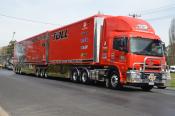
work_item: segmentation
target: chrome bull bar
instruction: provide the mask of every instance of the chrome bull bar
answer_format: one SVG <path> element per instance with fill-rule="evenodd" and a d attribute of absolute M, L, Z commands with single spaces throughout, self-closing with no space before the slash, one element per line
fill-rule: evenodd
<path fill-rule="evenodd" d="M 133 64 L 132 70 L 135 70 L 135 66 L 138 65 L 143 65 L 142 70 L 139 71 L 141 72 L 145 72 L 146 67 L 157 68 L 161 68 L 162 73 L 163 72 L 166 72 L 166 67 L 167 68 L 169 67 L 167 65 L 162 63 L 162 58 L 149 57 L 145 57 L 144 60 L 144 62 L 142 63 L 137 62 Z M 155 60 L 159 60 L 160 62 L 160 66 L 151 66 L 146 64 L 146 62 L 148 59 Z M 167 69 L 167 71 L 168 70 L 170 69 Z M 163 69 L 164 69 L 164 70 L 163 71 Z"/>

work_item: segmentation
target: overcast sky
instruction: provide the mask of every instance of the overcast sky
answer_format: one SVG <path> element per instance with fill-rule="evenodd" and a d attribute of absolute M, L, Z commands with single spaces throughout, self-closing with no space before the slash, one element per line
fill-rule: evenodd
<path fill-rule="evenodd" d="M 113 15 L 126 15 L 134 13 L 140 14 L 143 16 L 140 18 L 147 20 L 154 28 L 157 34 L 161 37 L 164 42 L 168 45 L 169 39 L 168 32 L 171 20 L 175 15 L 175 0 L 0 0 L 0 47 L 8 44 L 8 43 L 12 38 L 13 32 L 16 32 L 14 38 L 15 40 L 19 41 L 29 37 L 47 30 L 53 29 L 62 25 L 68 24 L 82 19 L 98 13 L 98 10 L 104 14 Z M 30 20 L 24 20 L 28 18 Z M 50 24 L 43 24 L 48 23 Z M 21 18 L 21 20 L 18 19 Z"/>

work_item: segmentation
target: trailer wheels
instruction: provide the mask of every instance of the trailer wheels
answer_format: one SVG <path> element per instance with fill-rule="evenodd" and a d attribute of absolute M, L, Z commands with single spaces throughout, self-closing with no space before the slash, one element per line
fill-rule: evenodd
<path fill-rule="evenodd" d="M 147 85 L 145 86 L 141 86 L 142 90 L 145 91 L 149 91 L 154 87 L 152 86 Z"/>
<path fill-rule="evenodd" d="M 78 72 L 78 68 L 77 70 L 75 69 L 71 71 L 73 72 L 72 73 L 71 78 L 73 82 L 78 82 L 79 78 Z"/>
<path fill-rule="evenodd" d="M 44 77 L 47 78 L 48 78 L 48 75 L 46 70 L 44 70 Z"/>
<path fill-rule="evenodd" d="M 81 79 L 82 83 L 86 84 L 89 83 L 89 77 L 87 71 L 83 71 L 81 75 Z"/>
<path fill-rule="evenodd" d="M 18 70 L 16 66 L 14 71 L 16 75 L 17 73 L 18 75 Z"/>
<path fill-rule="evenodd" d="M 19 68 L 19 73 L 21 76 L 22 73 L 21 68 Z"/>
<path fill-rule="evenodd" d="M 38 68 L 36 71 L 36 76 L 39 77 L 40 75 L 40 70 Z"/>
<path fill-rule="evenodd" d="M 44 74 L 45 72 L 42 68 L 40 72 L 40 77 L 44 77 Z"/>

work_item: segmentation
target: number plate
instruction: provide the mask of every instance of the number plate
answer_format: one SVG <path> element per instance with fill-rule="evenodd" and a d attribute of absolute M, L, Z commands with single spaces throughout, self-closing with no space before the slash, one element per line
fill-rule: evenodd
<path fill-rule="evenodd" d="M 151 85 L 154 85 L 154 82 L 150 82 L 147 84 Z"/>

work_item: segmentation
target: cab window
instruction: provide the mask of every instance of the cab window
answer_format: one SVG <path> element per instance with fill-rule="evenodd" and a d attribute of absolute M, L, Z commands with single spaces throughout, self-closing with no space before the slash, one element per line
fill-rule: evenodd
<path fill-rule="evenodd" d="M 127 51 L 127 38 L 122 37 L 120 38 L 114 38 L 113 43 L 113 49 L 121 51 Z"/>

